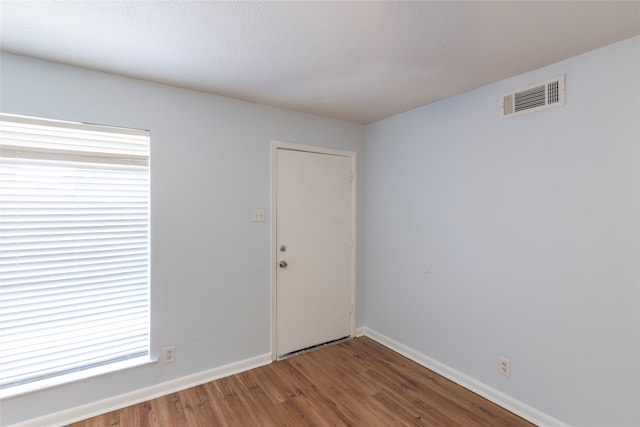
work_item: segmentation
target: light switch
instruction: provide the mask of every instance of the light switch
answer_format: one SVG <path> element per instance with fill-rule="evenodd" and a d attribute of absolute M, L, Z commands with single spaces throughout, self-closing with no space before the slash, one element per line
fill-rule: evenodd
<path fill-rule="evenodd" d="M 254 209 L 252 212 L 252 221 L 255 222 L 264 222 L 264 209 Z"/>

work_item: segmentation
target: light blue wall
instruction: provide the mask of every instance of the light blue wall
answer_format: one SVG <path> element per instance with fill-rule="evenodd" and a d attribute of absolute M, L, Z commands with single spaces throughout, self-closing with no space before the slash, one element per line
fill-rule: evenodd
<path fill-rule="evenodd" d="M 1 425 L 62 410 L 270 352 L 271 297 L 270 292 L 270 217 L 263 223 L 251 223 L 252 208 L 270 209 L 270 139 L 350 150 L 362 156 L 364 131 L 362 126 L 272 108 L 181 89 L 3 53 L 1 57 L 0 108 L 1 112 L 67 120 L 146 129 L 151 130 L 151 246 L 152 352 L 157 355 L 164 346 L 176 345 L 178 361 L 170 365 L 153 365 L 1 402 Z M 358 269 L 358 300 L 362 302 L 363 248 L 360 243 Z M 362 207 L 364 167 L 359 167 L 358 206 Z M 362 304 L 358 304 L 357 325 L 363 325 Z M 359 222 L 363 224 L 363 210 L 359 208 Z"/>
<path fill-rule="evenodd" d="M 366 126 L 365 246 L 366 326 L 568 424 L 579 426 L 640 426 L 639 208 L 640 76 L 638 37 Z M 563 74 L 567 76 L 567 106 L 508 119 L 499 119 L 498 103 L 502 94 Z M 512 377 L 499 376 L 496 363 L 500 355 L 512 360 Z"/>

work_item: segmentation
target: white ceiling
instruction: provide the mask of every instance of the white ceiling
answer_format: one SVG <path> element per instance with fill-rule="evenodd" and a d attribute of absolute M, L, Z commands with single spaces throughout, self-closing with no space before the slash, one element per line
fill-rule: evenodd
<path fill-rule="evenodd" d="M 640 1 L 552 2 L 467 2 L 435 1 L 413 2 L 320 2 L 84 1 L 30 2 L 1 0 L 0 5 L 0 46 L 2 50 L 139 78 L 358 123 L 368 123 L 514 75 L 550 64 L 566 58 L 640 34 Z"/>

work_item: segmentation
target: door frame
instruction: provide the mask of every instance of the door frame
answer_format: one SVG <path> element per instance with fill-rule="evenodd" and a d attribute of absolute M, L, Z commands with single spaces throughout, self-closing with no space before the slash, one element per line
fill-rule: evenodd
<path fill-rule="evenodd" d="M 351 184 L 351 227 L 352 231 L 350 289 L 350 335 L 355 337 L 356 279 L 356 246 L 357 241 L 356 212 L 356 153 L 351 151 L 298 144 L 272 140 L 271 145 L 271 181 L 270 185 L 271 191 L 271 277 L 271 356 L 272 360 L 277 360 L 277 300 L 276 296 L 277 272 L 277 180 L 277 151 L 281 149 L 338 156 L 350 158 L 352 175 Z"/>

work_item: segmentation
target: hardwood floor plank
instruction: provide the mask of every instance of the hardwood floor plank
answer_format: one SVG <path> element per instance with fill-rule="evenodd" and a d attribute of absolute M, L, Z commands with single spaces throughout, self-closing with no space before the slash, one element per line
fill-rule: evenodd
<path fill-rule="evenodd" d="M 529 427 L 534 425 L 368 338 L 363 337 L 318 349 L 258 368 L 73 424 L 72 427 L 165 427 L 258 426 L 263 427 L 334 426 L 462 426 Z"/>
<path fill-rule="evenodd" d="M 500 417 L 498 410 L 495 415 L 482 409 L 488 405 L 493 405 L 496 409 L 498 406 L 477 395 L 472 393 L 449 380 L 427 369 L 416 370 L 417 364 L 396 353 L 388 355 L 385 348 L 376 343 L 371 343 L 381 347 L 376 350 L 381 351 L 388 357 L 387 370 L 382 372 L 389 372 L 392 383 L 403 385 L 401 390 L 395 389 L 394 392 L 416 397 L 415 391 L 418 397 L 438 406 L 443 407 L 451 407 L 456 415 L 454 421 L 460 425 L 464 424 L 477 425 L 488 425 L 496 422 L 504 426 L 512 425 L 508 418 Z"/>
<path fill-rule="evenodd" d="M 153 411 L 158 413 L 158 417 L 160 421 L 160 425 L 163 425 L 177 427 L 186 427 L 188 426 L 186 418 L 183 411 L 182 404 L 178 393 L 171 393 L 171 394 L 160 397 L 151 401 L 151 404 Z"/>
<path fill-rule="evenodd" d="M 317 357 L 318 352 L 311 352 L 303 363 L 299 363 L 296 367 L 308 378 L 313 378 L 324 401 L 323 405 L 328 405 L 334 409 L 337 417 L 346 425 L 365 425 L 367 418 L 366 414 L 362 411 L 362 402 L 374 395 L 378 390 L 369 383 L 361 380 L 361 373 L 347 374 L 335 371 L 340 367 L 323 365 L 323 356 Z M 325 375 L 326 370 L 333 373 L 330 375 Z"/>
<path fill-rule="evenodd" d="M 246 410 L 235 392 L 231 388 L 229 384 L 229 377 L 207 384 L 207 390 L 215 407 L 220 410 L 220 415 L 221 425 L 225 426 L 252 425 L 247 417 Z"/>
<path fill-rule="evenodd" d="M 150 427 L 153 425 L 149 422 L 148 415 L 151 405 L 139 404 L 127 407 L 119 411 L 114 411 L 120 413 L 120 420 L 126 420 L 131 425 L 142 427 Z"/>
<path fill-rule="evenodd" d="M 295 391 L 289 388 L 276 372 L 272 364 L 264 367 L 269 369 L 255 369 L 250 371 L 250 374 L 258 384 L 260 384 L 265 394 L 273 404 L 281 403 L 295 396 Z"/>
<path fill-rule="evenodd" d="M 221 421 L 216 414 L 213 407 L 214 405 L 203 386 L 197 386 L 179 392 L 180 397 L 184 403 L 184 412 L 187 423 L 190 426 L 201 427 L 208 427 L 212 425 L 220 425 Z"/>

